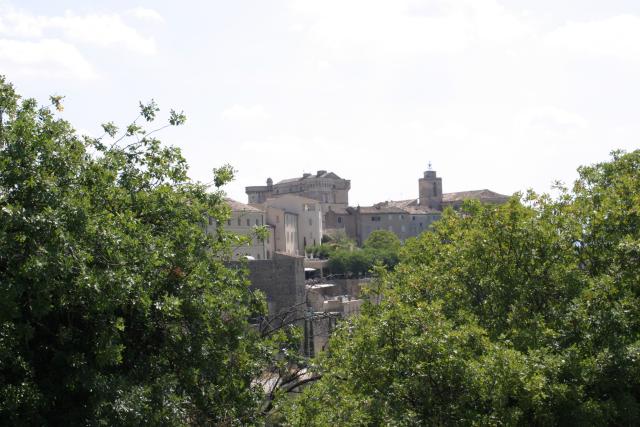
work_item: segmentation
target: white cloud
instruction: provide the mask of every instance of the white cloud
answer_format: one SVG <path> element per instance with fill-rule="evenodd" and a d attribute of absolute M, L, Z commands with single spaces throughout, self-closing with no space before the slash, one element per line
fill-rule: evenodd
<path fill-rule="evenodd" d="M 163 23 L 164 19 L 162 15 L 158 12 L 156 10 L 142 7 L 137 7 L 127 11 L 127 14 L 133 17 L 143 20 L 147 20 L 151 22 L 159 23 Z"/>
<path fill-rule="evenodd" d="M 291 6 L 298 19 L 305 20 L 308 35 L 318 46 L 344 58 L 355 58 L 385 59 L 399 57 L 408 57 L 429 53 L 448 53 L 459 52 L 481 43 L 499 44 L 511 44 L 516 40 L 530 34 L 529 24 L 519 17 L 509 13 L 494 0 L 440 0 L 436 1 L 420 0 L 328 0 L 321 2 L 310 0 L 291 0 Z"/>
<path fill-rule="evenodd" d="M 134 28 L 126 24 L 118 13 L 104 14 L 93 14 L 79 15 L 67 10 L 62 16 L 50 16 L 35 15 L 25 11 L 6 7 L 0 9 L 0 34 L 13 38 L 35 38 L 48 37 L 63 38 L 75 42 L 103 47 L 121 47 L 137 53 L 152 54 L 156 53 L 156 46 L 153 38 L 143 36 Z"/>
<path fill-rule="evenodd" d="M 96 78 L 97 74 L 92 66 L 73 45 L 57 39 L 45 39 L 37 41 L 22 41 L 6 39 L 0 39 L 0 68 L 5 72 L 41 77 L 68 77 L 86 80 Z"/>
<path fill-rule="evenodd" d="M 588 128 L 588 121 L 579 115 L 554 106 L 540 106 L 542 107 L 530 108 L 520 113 L 516 118 L 516 125 L 518 129 L 524 133 L 539 132 L 550 134 L 557 137 L 558 136 L 570 134 Z"/>
<path fill-rule="evenodd" d="M 151 38 L 140 35 L 136 29 L 125 24 L 119 15 L 115 14 L 97 15 L 93 14 L 81 16 L 67 11 L 63 17 L 57 17 L 49 18 L 48 25 L 51 28 L 56 28 L 61 29 L 68 38 L 78 42 L 104 47 L 119 46 L 134 52 L 150 55 L 156 53 L 156 48 L 155 41 Z"/>
<path fill-rule="evenodd" d="M 262 105 L 243 106 L 236 104 L 232 106 L 227 108 L 221 113 L 221 117 L 226 120 L 235 121 L 249 121 L 264 120 L 270 118 L 270 116 L 266 111 Z"/>
<path fill-rule="evenodd" d="M 96 78 L 97 74 L 93 67 L 83 54 L 79 47 L 83 45 L 105 48 L 119 48 L 136 53 L 151 55 L 157 51 L 154 38 L 141 35 L 137 29 L 125 23 L 118 13 L 86 14 L 78 14 L 67 10 L 63 15 L 55 16 L 38 15 L 22 9 L 17 9 L 6 4 L 0 4 L 0 68 L 4 72 L 18 73 L 31 76 L 47 76 L 86 79 Z M 151 9 L 133 9 L 138 16 L 146 14 L 147 18 L 154 16 Z"/>
<path fill-rule="evenodd" d="M 637 61 L 640 60 L 640 17 L 632 15 L 620 15 L 598 21 L 582 22 L 570 22 L 549 33 L 545 40 L 548 46 L 572 51 L 579 54 L 596 55 L 604 55 Z"/>

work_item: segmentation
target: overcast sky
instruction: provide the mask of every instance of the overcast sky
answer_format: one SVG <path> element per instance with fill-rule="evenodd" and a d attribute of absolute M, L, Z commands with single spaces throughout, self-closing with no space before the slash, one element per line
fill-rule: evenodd
<path fill-rule="evenodd" d="M 210 181 L 212 168 L 228 162 L 239 171 L 235 182 L 226 188 L 230 196 L 246 203 L 245 186 L 263 184 L 268 176 L 276 181 L 325 168 L 351 181 L 350 203 L 364 205 L 383 200 L 417 198 L 417 182 L 430 160 L 442 179 L 445 192 L 487 188 L 507 194 L 530 188 L 546 192 L 554 180 L 573 181 L 577 166 L 606 160 L 611 149 L 637 149 L 640 132 L 640 0 L 312 0 L 165 2 L 0 1 L 0 72 L 16 85 L 20 93 L 46 102 L 49 94 L 66 95 L 64 117 L 83 133 L 99 135 L 100 123 L 111 120 L 123 125 L 136 116 L 137 101 L 155 98 L 166 114 L 169 108 L 183 109 L 189 118 L 185 126 L 160 134 L 164 141 L 182 148 L 194 179 Z"/>

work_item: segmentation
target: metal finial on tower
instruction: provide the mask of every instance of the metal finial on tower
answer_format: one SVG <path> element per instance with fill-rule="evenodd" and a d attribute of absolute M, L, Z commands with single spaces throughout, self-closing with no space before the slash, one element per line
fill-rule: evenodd
<path fill-rule="evenodd" d="M 431 171 L 432 169 L 432 164 L 430 160 L 428 163 L 428 170 Z"/>

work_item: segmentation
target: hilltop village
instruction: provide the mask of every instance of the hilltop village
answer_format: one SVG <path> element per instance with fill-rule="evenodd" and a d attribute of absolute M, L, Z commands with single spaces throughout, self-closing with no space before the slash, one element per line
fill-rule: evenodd
<path fill-rule="evenodd" d="M 333 172 L 318 170 L 316 174 L 305 173 L 300 177 L 281 180 L 274 184 L 272 179 L 268 178 L 264 186 L 246 186 L 247 204 L 232 200 L 227 201 L 233 213 L 227 224 L 228 230 L 238 234 L 251 234 L 255 226 L 268 226 L 268 238 L 263 241 L 255 240 L 252 245 L 235 249 L 234 256 L 258 260 L 271 259 L 275 253 L 304 256 L 306 247 L 321 244 L 323 236 L 333 236 L 342 232 L 360 246 L 374 230 L 387 230 L 393 232 L 402 241 L 420 234 L 429 228 L 432 223 L 440 218 L 442 211 L 447 207 L 457 208 L 468 198 L 487 203 L 504 203 L 509 197 L 486 189 L 447 193 L 443 193 L 442 179 L 434 170 L 427 170 L 418 181 L 418 197 L 414 199 L 381 202 L 370 206 L 349 207 L 350 180 L 344 179 Z"/>
<path fill-rule="evenodd" d="M 440 218 L 443 210 L 448 207 L 458 209 L 465 200 L 474 199 L 486 203 L 500 204 L 508 201 L 508 196 L 485 189 L 443 194 L 442 178 L 429 168 L 418 181 L 418 197 L 414 199 L 379 202 L 371 206 L 349 206 L 350 181 L 325 170 L 318 170 L 316 174 L 305 173 L 301 177 L 285 179 L 275 183 L 269 177 L 264 186 L 246 186 L 247 203 L 226 199 L 232 213 L 226 224 L 226 230 L 236 234 L 252 236 L 251 243 L 234 248 L 232 266 L 248 269 L 251 288 L 263 291 L 267 301 L 271 326 L 292 322 L 300 325 L 304 332 L 303 353 L 309 357 L 324 348 L 337 320 L 359 312 L 362 302 L 360 290 L 368 285 L 370 278 L 359 275 L 324 275 L 330 261 L 315 258 L 305 250 L 321 245 L 324 239 L 345 235 L 361 247 L 373 231 L 382 230 L 393 232 L 402 242 L 429 229 L 432 223 Z M 255 235 L 255 226 L 266 226 L 267 237 L 259 240 Z M 209 231 L 215 232 L 216 224 L 210 222 Z"/>

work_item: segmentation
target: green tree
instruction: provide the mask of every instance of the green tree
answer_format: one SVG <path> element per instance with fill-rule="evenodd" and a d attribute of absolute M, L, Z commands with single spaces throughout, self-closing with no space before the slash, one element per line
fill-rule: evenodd
<path fill-rule="evenodd" d="M 408 242 L 401 251 L 401 261 L 393 271 L 382 271 L 378 283 L 381 304 L 366 306 L 361 316 L 342 322 L 331 341 L 328 352 L 320 357 L 318 372 L 322 377 L 299 397 L 280 408 L 291 425 L 525 425 L 636 425 L 640 423 L 640 193 L 640 150 L 627 154 L 615 152 L 611 161 L 579 169 L 580 175 L 571 192 L 563 188 L 558 199 L 532 193 L 501 206 L 486 206 L 469 201 L 460 213 L 446 212 L 432 231 Z"/>
<path fill-rule="evenodd" d="M 397 251 L 400 249 L 401 243 L 398 237 L 393 232 L 386 230 L 374 230 L 363 243 L 363 248 L 368 249 L 390 251 Z"/>
<path fill-rule="evenodd" d="M 246 278 L 224 266 L 231 237 L 221 229 L 214 236 L 203 233 L 208 216 L 223 224 L 230 213 L 219 188 L 233 176 L 228 166 L 215 171 L 215 188 L 188 180 L 186 163 L 176 148 L 163 146 L 140 122 L 153 123 L 159 110 L 154 102 L 140 105 L 140 116 L 120 133 L 113 123 L 103 124 L 105 135 L 97 139 L 78 136 L 69 123 L 57 118 L 50 108 L 40 108 L 33 99 L 20 100 L 9 83 L 0 77 L 0 420 L 9 425 L 170 425 L 253 424 L 262 391 L 253 382 L 272 353 L 246 319 L 265 310 L 264 300 L 249 292 Z M 168 125 L 183 124 L 185 116 L 171 110 Z M 62 111 L 61 97 L 51 97 L 52 105 Z"/>

